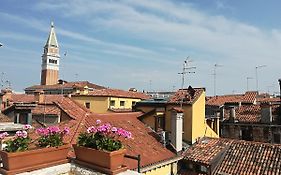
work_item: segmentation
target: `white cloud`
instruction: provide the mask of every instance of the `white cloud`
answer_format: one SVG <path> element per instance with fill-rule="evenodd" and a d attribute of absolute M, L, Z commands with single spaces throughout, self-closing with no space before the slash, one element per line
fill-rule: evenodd
<path fill-rule="evenodd" d="M 67 4 L 62 0 L 56 1 L 40 2 L 34 6 L 39 11 L 46 10 L 60 14 L 66 20 L 84 23 L 89 29 L 101 31 L 110 32 L 113 38 L 115 36 L 119 38 L 111 40 L 107 39 L 103 40 L 97 37 L 94 32 L 90 32 L 86 33 L 57 28 L 58 33 L 65 37 L 80 41 L 77 45 L 65 41 L 65 45 L 71 46 L 77 53 L 80 47 L 85 53 L 81 52 L 77 59 L 81 56 L 89 54 L 96 56 L 105 54 L 105 57 L 114 56 L 119 60 L 131 58 L 144 61 L 150 64 L 149 60 L 153 60 L 164 65 L 155 64 L 155 71 L 150 72 L 148 67 L 142 67 L 144 73 L 149 72 L 150 77 L 155 78 L 154 82 L 161 81 L 161 86 L 163 86 L 165 81 L 168 85 L 171 79 L 176 79 L 178 70 L 184 57 L 188 55 L 196 59 L 199 68 L 194 79 L 192 78 L 193 83 L 212 89 L 212 78 L 208 77 L 211 73 L 212 67 L 215 63 L 222 63 L 224 66 L 221 71 L 224 76 L 219 76 L 221 84 L 224 88 L 220 92 L 228 92 L 232 91 L 234 87 L 241 85 L 244 76 L 253 76 L 248 74 L 253 74 L 253 68 L 257 65 L 262 64 L 266 64 L 274 70 L 265 72 L 260 78 L 276 81 L 274 80 L 281 72 L 277 67 L 280 67 L 279 59 L 281 44 L 281 33 L 279 29 L 266 30 L 250 24 L 243 23 L 238 20 L 226 18 L 222 15 L 211 15 L 195 8 L 191 3 L 175 2 L 168 0 L 125 0 L 113 1 L 83 0 L 69 0 Z M 42 23 L 35 19 L 25 20 L 19 17 L 10 16 L 6 14 L 9 18 L 28 25 L 40 30 Z M 136 82 L 136 79 L 148 79 L 141 71 L 130 76 L 130 81 Z M 217 0 L 217 8 L 222 9 L 230 8 L 225 1 Z M 123 70 L 120 72 L 134 72 L 133 66 L 126 66 L 127 71 Z M 132 40 L 137 42 L 132 43 L 123 41 L 120 36 L 124 36 L 124 40 Z M 268 82 L 261 80 L 264 88 Z M 161 73 L 161 78 L 157 75 Z M 83 43 L 82 47 L 78 45 Z"/>

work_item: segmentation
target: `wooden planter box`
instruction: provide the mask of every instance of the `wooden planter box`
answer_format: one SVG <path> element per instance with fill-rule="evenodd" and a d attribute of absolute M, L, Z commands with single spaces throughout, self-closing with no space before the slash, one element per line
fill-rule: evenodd
<path fill-rule="evenodd" d="M 0 153 L 2 160 L 3 164 L 3 168 L 0 169 L 1 172 L 5 174 L 14 174 L 22 172 L 30 171 L 47 167 L 65 163 L 68 162 L 67 156 L 70 146 L 71 145 L 65 145 L 58 147 L 54 147 L 44 148 L 32 150 L 21 152 L 9 153 L 5 151 L 0 151 Z"/>
<path fill-rule="evenodd" d="M 124 166 L 122 166 L 124 161 L 124 156 L 126 152 L 126 149 L 123 149 L 111 152 L 93 149 L 92 148 L 82 147 L 75 145 L 73 145 L 76 157 L 76 161 L 77 160 L 81 162 L 84 162 L 88 164 L 107 169 L 111 171 L 115 171 L 115 170 L 124 168 Z"/>

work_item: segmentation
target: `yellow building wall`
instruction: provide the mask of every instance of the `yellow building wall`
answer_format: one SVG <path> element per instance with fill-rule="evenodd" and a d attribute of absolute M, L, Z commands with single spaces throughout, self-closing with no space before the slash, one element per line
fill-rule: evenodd
<path fill-rule="evenodd" d="M 109 97 L 109 101 L 113 100 L 115 101 L 115 105 L 114 108 L 122 109 L 123 108 L 128 109 L 132 109 L 132 105 L 134 101 L 135 102 L 141 101 L 141 99 L 131 98 L 127 98 L 113 97 Z M 124 101 L 125 103 L 125 105 L 124 106 L 120 106 L 120 101 Z"/>
<path fill-rule="evenodd" d="M 90 104 L 90 111 L 97 113 L 106 113 L 108 110 L 109 102 L 108 97 L 101 97 L 85 96 L 72 96 L 73 99 L 79 103 L 85 106 L 85 103 L 89 102 Z"/>
<path fill-rule="evenodd" d="M 141 119 L 141 121 L 150 127 L 154 130 L 155 130 L 155 115 L 162 115 L 165 113 L 161 112 L 153 112 L 155 113 L 150 113 L 152 114 L 148 115 Z M 157 107 L 151 106 L 140 106 L 142 107 L 138 107 L 137 109 L 143 111 L 145 113 L 149 112 Z"/>
<path fill-rule="evenodd" d="M 95 113 L 108 113 L 113 112 L 108 110 L 110 107 L 110 101 L 113 100 L 115 101 L 115 106 L 112 106 L 112 108 L 119 109 L 123 109 L 121 108 L 128 109 L 132 109 L 132 102 L 136 102 L 140 101 L 140 99 L 128 98 L 109 97 L 100 97 L 92 96 L 83 95 L 79 96 L 72 96 L 73 99 L 79 103 L 85 106 L 85 105 L 88 101 L 90 104 L 90 111 L 94 112 Z M 120 106 L 120 101 L 124 101 L 125 102 L 124 107 Z"/>
<path fill-rule="evenodd" d="M 190 142 L 191 142 L 192 134 L 192 106 L 190 105 L 185 105 L 183 106 L 184 112 L 184 116 L 183 123 L 184 121 L 183 128 L 183 140 Z M 166 130 L 171 132 L 171 116 L 172 114 L 171 109 L 176 106 L 179 107 L 178 105 L 170 105 L 167 107 L 166 114 Z"/>
<path fill-rule="evenodd" d="M 146 175 L 170 175 L 171 173 L 171 164 L 158 168 L 148 171 L 144 173 L 141 174 Z"/>
<path fill-rule="evenodd" d="M 206 135 L 204 136 L 217 138 L 220 136 L 215 132 L 214 131 L 214 130 L 210 128 L 206 123 L 205 125 L 206 129 L 205 127 L 206 131 L 204 135 Z"/>
<path fill-rule="evenodd" d="M 192 106 L 190 105 L 185 105 L 187 106 L 183 106 L 184 112 L 184 116 L 183 123 L 184 121 L 183 132 L 184 130 L 183 136 L 183 140 L 186 141 L 191 142 L 192 138 L 192 127 L 193 113 Z"/>
<path fill-rule="evenodd" d="M 195 102 L 192 106 L 192 140 L 191 140 L 193 144 L 195 142 L 197 138 L 206 136 L 209 137 L 218 137 L 218 135 L 210 128 L 206 122 L 205 117 L 205 92 L 203 92 L 199 98 Z"/>

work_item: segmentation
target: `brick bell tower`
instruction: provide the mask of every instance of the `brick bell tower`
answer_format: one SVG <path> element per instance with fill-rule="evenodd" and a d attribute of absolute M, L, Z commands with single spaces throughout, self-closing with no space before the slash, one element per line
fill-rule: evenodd
<path fill-rule="evenodd" d="M 60 57 L 59 52 L 59 48 L 57 40 L 53 22 L 51 22 L 51 29 L 49 34 L 48 39 L 44 47 L 44 52 L 42 56 L 42 61 L 41 80 L 41 85 L 51 85 L 56 84 L 58 83 L 59 67 L 59 61 Z"/>

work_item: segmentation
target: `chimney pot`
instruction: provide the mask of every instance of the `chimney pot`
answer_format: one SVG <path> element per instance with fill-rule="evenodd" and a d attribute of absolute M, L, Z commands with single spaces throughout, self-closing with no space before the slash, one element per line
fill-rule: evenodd
<path fill-rule="evenodd" d="M 172 122 L 171 123 L 171 142 L 174 147 L 178 153 L 179 152 L 182 151 L 182 142 L 183 120 L 183 113 L 181 112 L 176 112 L 174 109 L 171 113 L 172 116 L 171 117 Z"/>
<path fill-rule="evenodd" d="M 261 103 L 261 122 L 264 123 L 271 123 L 272 121 L 272 117 L 273 119 L 272 114 L 272 110 L 271 103 L 269 102 L 264 102 L 266 103 Z"/>
<path fill-rule="evenodd" d="M 233 106 L 228 107 L 230 108 L 230 118 L 229 118 L 231 122 L 235 122 L 236 118 L 235 109 L 235 107 Z"/>

